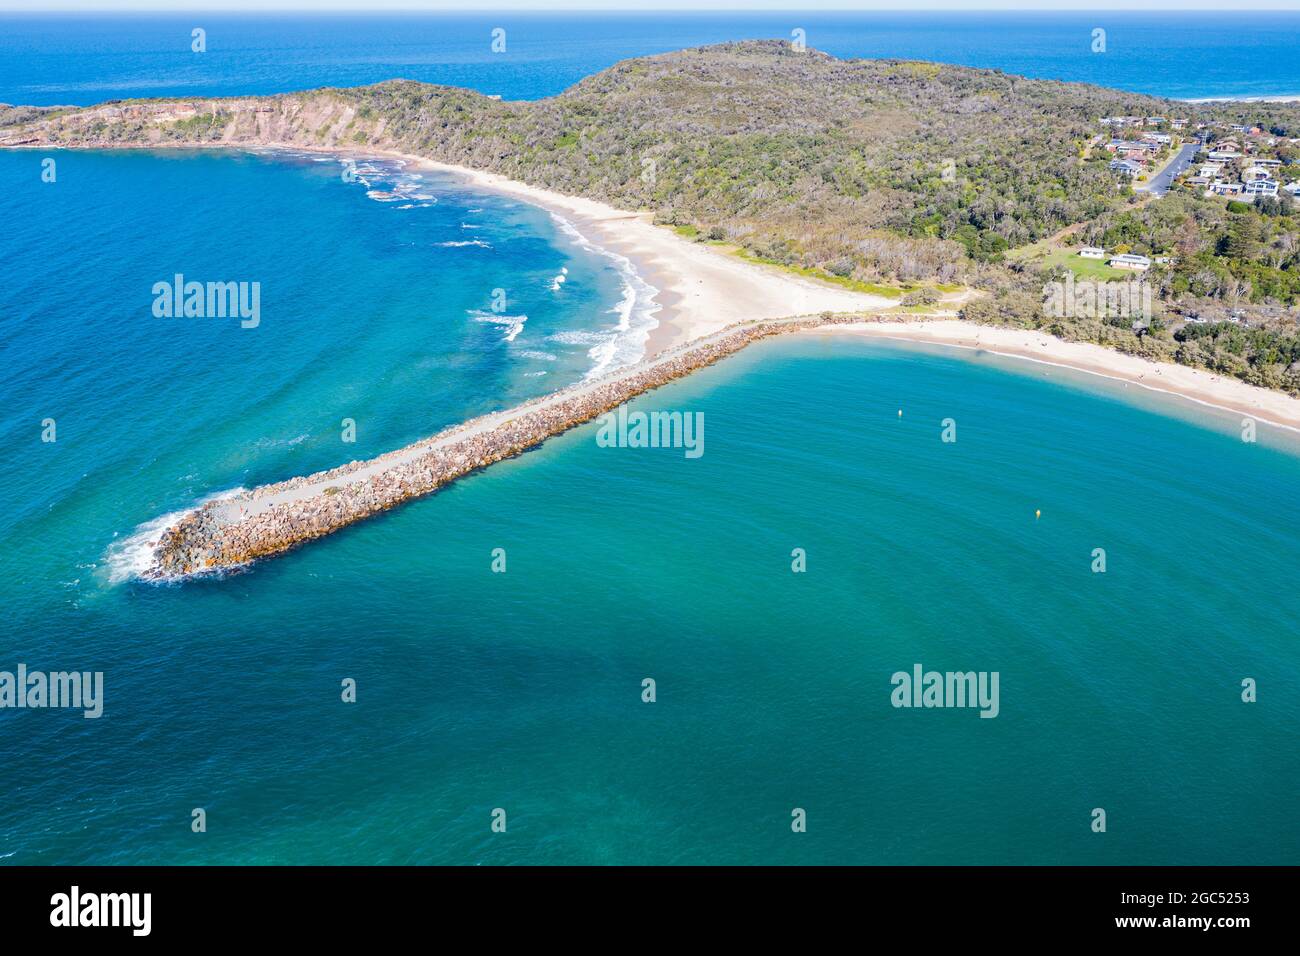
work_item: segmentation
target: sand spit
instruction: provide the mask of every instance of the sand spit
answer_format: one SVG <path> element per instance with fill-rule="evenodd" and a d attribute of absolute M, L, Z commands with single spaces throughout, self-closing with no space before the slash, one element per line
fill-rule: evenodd
<path fill-rule="evenodd" d="M 539 445 L 549 437 L 596 418 L 635 397 L 735 353 L 752 342 L 773 335 L 831 325 L 862 322 L 861 315 L 820 315 L 740 323 L 685 345 L 670 348 L 653 359 L 565 389 L 505 411 L 485 415 L 446 430 L 430 438 L 367 461 L 355 461 L 338 468 L 269 485 L 210 502 L 190 512 L 163 532 L 154 550 L 154 564 L 141 575 L 147 579 L 166 580 L 239 567 L 259 558 L 275 555 L 437 489 L 466 474 Z"/>
<path fill-rule="evenodd" d="M 868 321 L 820 331 L 927 344 L 946 345 L 1046 363 L 1136 385 L 1149 390 L 1176 396 L 1199 404 L 1237 414 L 1290 431 L 1300 431 L 1300 400 L 1278 390 L 1262 388 L 1209 370 L 1152 361 L 1092 343 L 1067 341 L 1036 330 L 981 325 L 961 320 L 941 319 L 905 322 Z"/>

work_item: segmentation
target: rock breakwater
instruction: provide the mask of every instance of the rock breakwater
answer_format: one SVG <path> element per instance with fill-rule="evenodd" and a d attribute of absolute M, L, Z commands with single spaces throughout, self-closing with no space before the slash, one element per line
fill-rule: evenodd
<path fill-rule="evenodd" d="M 355 461 L 327 471 L 264 486 L 210 502 L 190 512 L 164 531 L 155 546 L 153 564 L 144 576 L 153 579 L 172 579 L 233 568 L 276 554 L 433 491 L 469 473 L 537 446 L 549 437 L 589 421 L 646 392 L 713 363 L 764 337 L 816 327 L 862 321 L 861 315 L 820 315 L 741 323 L 595 380 L 586 381 L 508 410 L 481 416 L 408 446 L 367 461 Z"/>

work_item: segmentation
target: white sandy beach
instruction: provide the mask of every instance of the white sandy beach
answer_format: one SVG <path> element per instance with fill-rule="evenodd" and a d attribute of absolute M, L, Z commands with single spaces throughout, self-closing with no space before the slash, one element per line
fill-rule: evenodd
<path fill-rule="evenodd" d="M 867 337 L 982 350 L 991 353 L 1042 362 L 1115 379 L 1249 417 L 1300 432 L 1300 400 L 1270 389 L 1261 388 L 1208 371 L 1166 363 L 1157 363 L 1089 343 L 1071 342 L 1037 331 L 985 326 L 958 320 L 906 322 L 866 322 L 812 330 L 803 334 L 849 334 Z"/>
<path fill-rule="evenodd" d="M 741 260 L 708 246 L 682 238 L 666 228 L 652 224 L 650 213 L 627 212 L 592 200 L 574 197 L 510 180 L 502 176 L 404 154 L 394 154 L 420 167 L 458 175 L 475 185 L 510 195 L 553 212 L 572 222 L 582 235 L 598 246 L 626 257 L 657 292 L 659 327 L 652 332 L 646 350 L 647 358 L 667 348 L 710 334 L 738 322 L 826 312 L 878 311 L 897 304 L 896 300 L 856 292 Z"/>
<path fill-rule="evenodd" d="M 550 211 L 568 221 L 593 245 L 627 258 L 644 280 L 654 287 L 658 326 L 650 332 L 644 356 L 650 358 L 663 350 L 711 334 L 734 323 L 832 311 L 837 313 L 876 312 L 898 305 L 897 299 L 860 293 L 759 264 L 747 262 L 705 244 L 693 242 L 653 223 L 652 214 L 626 211 L 593 200 L 567 195 L 509 179 L 500 175 L 391 150 L 369 149 L 355 151 L 357 157 L 400 159 L 415 169 L 452 174 L 475 186 L 508 195 Z M 355 153 L 340 147 L 306 147 L 293 143 L 264 143 L 260 147 L 348 156 Z M 247 145 L 232 143 L 233 149 Z"/>
<path fill-rule="evenodd" d="M 450 173 L 473 185 L 517 198 L 551 212 L 572 223 L 583 237 L 600 248 L 629 259 L 640 276 L 655 288 L 658 324 L 646 344 L 646 358 L 738 322 L 820 313 L 878 312 L 898 304 L 896 299 L 856 292 L 774 268 L 748 262 L 706 244 L 693 242 L 653 223 L 651 214 L 626 211 L 592 200 L 567 195 L 511 180 L 499 175 L 392 150 L 310 146 L 292 142 L 229 142 L 200 144 L 96 145 L 87 148 L 170 149 L 222 148 L 239 149 L 278 149 L 359 158 L 397 158 L 414 169 Z"/>
<path fill-rule="evenodd" d="M 497 175 L 400 154 L 402 158 L 425 167 L 460 175 L 480 186 L 506 193 L 556 212 L 570 220 L 593 242 L 627 257 L 660 292 L 660 326 L 651 336 L 646 355 L 713 333 L 735 322 L 811 314 L 823 311 L 873 313 L 897 304 L 895 300 L 857 293 L 740 260 L 651 224 L 649 217 L 508 180 Z M 1204 370 L 1167 363 L 1153 362 L 1094 344 L 1066 341 L 1041 332 L 985 326 L 953 319 L 909 321 L 876 321 L 814 330 L 805 334 L 849 334 L 975 349 L 1062 366 L 1166 393 L 1300 432 L 1300 399 Z"/>

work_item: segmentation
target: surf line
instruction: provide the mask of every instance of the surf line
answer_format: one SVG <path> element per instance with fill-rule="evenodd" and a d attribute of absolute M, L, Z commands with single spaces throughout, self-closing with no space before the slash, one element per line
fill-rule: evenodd
<path fill-rule="evenodd" d="M 595 418 L 644 393 L 714 363 L 765 337 L 818 327 L 864 321 L 862 314 L 825 314 L 740 322 L 594 380 L 586 380 L 507 410 L 482 416 L 385 455 L 215 499 L 189 512 L 161 533 L 143 579 L 166 580 L 241 567 L 256 559 L 274 555 L 435 490 L 467 474 L 541 444 L 544 440 Z"/>

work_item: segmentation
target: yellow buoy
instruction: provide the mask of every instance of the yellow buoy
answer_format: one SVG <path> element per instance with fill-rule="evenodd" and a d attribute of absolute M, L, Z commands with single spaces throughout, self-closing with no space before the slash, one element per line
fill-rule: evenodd
<path fill-rule="evenodd" d="M 1036 509 L 1035 514 L 1036 520 L 1040 518 L 1041 516 L 1041 511 L 1040 509 Z"/>
<path fill-rule="evenodd" d="M 901 407 L 898 411 L 898 417 L 902 418 L 903 412 Z"/>

